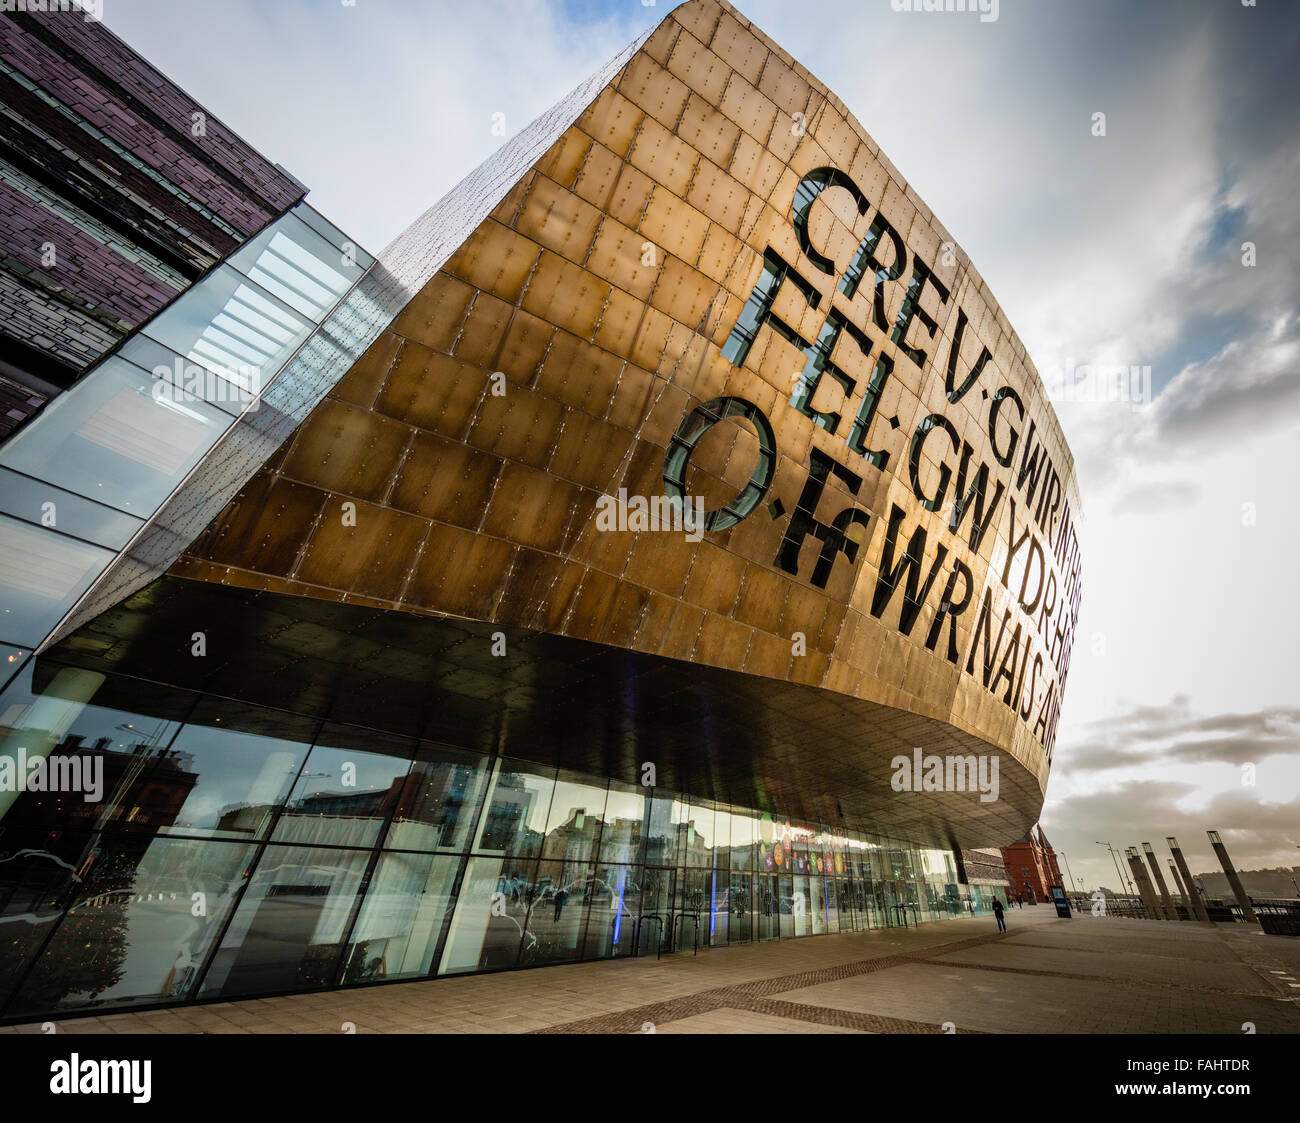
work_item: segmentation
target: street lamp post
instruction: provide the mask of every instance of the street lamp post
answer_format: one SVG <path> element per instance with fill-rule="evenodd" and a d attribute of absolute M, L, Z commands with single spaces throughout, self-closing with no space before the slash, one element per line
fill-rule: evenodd
<path fill-rule="evenodd" d="M 1118 861 L 1117 854 L 1113 847 L 1107 842 L 1099 841 L 1095 844 L 1104 846 L 1110 853 L 1116 869 L 1117 875 L 1120 880 L 1120 888 L 1128 893 L 1132 893 L 1132 888 L 1126 881 L 1122 872 Z"/>
<path fill-rule="evenodd" d="M 1068 879 L 1066 883 L 1067 887 L 1074 879 L 1068 863 L 1068 859 L 1063 851 L 1058 851 L 1066 867 L 1066 871 Z"/>

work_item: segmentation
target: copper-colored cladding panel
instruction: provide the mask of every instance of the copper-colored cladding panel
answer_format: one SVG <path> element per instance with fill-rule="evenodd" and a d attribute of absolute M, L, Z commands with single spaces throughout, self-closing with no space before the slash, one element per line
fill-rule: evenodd
<path fill-rule="evenodd" d="M 787 54 L 718 0 L 695 0 L 668 16 L 620 75 L 522 179 L 329 396 L 171 571 L 176 575 L 417 613 L 449 615 L 557 633 L 766 678 L 788 680 L 894 708 L 899 735 L 923 747 L 1003 749 L 1003 822 L 1027 827 L 1038 813 L 1078 602 L 1077 497 L 1071 456 L 1037 374 L 976 270 L 843 105 Z M 735 526 L 690 542 L 682 533 L 597 531 L 594 515 L 601 494 L 662 495 L 669 441 L 695 407 L 724 395 L 745 399 L 769 420 L 776 443 L 776 471 L 761 502 Z M 791 403 L 806 355 L 766 321 L 739 367 L 721 353 L 763 275 L 767 251 L 786 261 L 817 303 L 786 277 L 770 312 L 805 340 L 815 342 L 833 308 L 871 340 L 867 355 L 843 332 L 829 356 L 852 382 L 848 391 L 826 372 L 804 412 Z M 761 443 L 753 422 L 730 417 L 712 426 L 691 453 L 685 488 L 715 510 L 734 500 L 753 472 Z M 836 465 L 812 514 L 822 525 L 851 507 L 870 520 L 846 531 L 858 554 L 837 553 L 820 586 L 812 579 L 822 542 L 805 536 L 792 574 L 777 560 L 815 458 Z M 895 505 L 905 514 L 894 552 L 895 565 L 920 527 L 926 531 L 920 582 L 944 553 L 909 634 L 899 627 L 904 587 L 873 613 L 887 529 Z M 1049 575 L 1058 600 L 1051 613 L 1016 606 L 1030 546 L 1018 553 L 1003 584 L 1010 540 L 1019 535 L 1055 472 L 1060 491 L 1032 535 L 1043 550 L 1039 602 Z M 876 289 L 869 268 L 851 299 L 839 281 L 879 215 L 902 237 L 908 268 Z M 966 444 L 970 452 L 965 488 L 988 465 L 987 502 L 1004 487 L 979 549 L 970 548 L 971 509 L 955 532 L 948 523 Z M 807 241 L 834 264 L 826 273 L 802 250 L 793 217 L 801 179 L 831 167 L 861 188 L 862 207 L 843 186 L 827 186 L 807 213 Z M 848 444 L 850 432 L 881 354 L 894 363 L 862 446 L 889 454 L 884 472 Z M 950 662 L 948 622 L 926 646 L 956 558 L 969 568 L 973 590 L 952 634 L 958 658 Z M 903 342 L 926 353 L 919 365 L 891 335 L 917 261 L 932 271 Z M 951 424 L 921 440 L 915 482 L 907 465 L 914 436 L 931 413 Z M 1008 403 L 990 426 L 992 402 L 1008 386 L 1023 405 L 1023 417 Z M 916 494 L 932 495 L 948 476 L 946 503 L 930 512 Z M 958 391 L 985 347 L 990 357 L 969 392 Z M 961 315 L 954 393 L 944 384 Z M 976 629 L 984 593 L 990 597 L 987 642 Z M 880 261 L 894 260 L 887 233 L 874 248 Z M 807 414 L 841 415 L 834 433 Z M 1026 719 L 1002 699 L 1012 689 Z"/>

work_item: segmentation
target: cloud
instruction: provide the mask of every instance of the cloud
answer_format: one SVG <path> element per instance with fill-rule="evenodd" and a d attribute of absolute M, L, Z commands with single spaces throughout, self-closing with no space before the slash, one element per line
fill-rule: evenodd
<path fill-rule="evenodd" d="M 1118 498 L 1111 510 L 1116 514 L 1142 514 L 1189 504 L 1198 496 L 1199 490 L 1195 484 L 1187 480 L 1173 480 L 1162 482 L 1154 482 L 1131 487 Z"/>
<path fill-rule="evenodd" d="M 1190 785 L 1168 781 L 1143 781 L 1072 798 L 1065 805 L 1048 807 L 1043 819 L 1044 829 L 1057 852 L 1064 852 L 1075 877 L 1083 878 L 1088 886 L 1101 883 L 1115 887 L 1115 872 L 1111 857 L 1096 841 L 1108 842 L 1121 851 L 1120 863 L 1127 878 L 1129 872 L 1121 852 L 1127 847 L 1151 841 L 1164 873 L 1170 856 L 1166 837 L 1176 837 L 1194 874 L 1220 868 L 1204 832 L 1219 830 L 1238 870 L 1295 865 L 1299 839 L 1300 798 L 1271 804 L 1261 803 L 1245 790 L 1222 792 L 1203 807 L 1188 809 L 1183 806 Z"/>
<path fill-rule="evenodd" d="M 1151 451 L 1176 449 L 1188 456 L 1202 450 L 1207 443 L 1219 444 L 1295 422 L 1300 401 L 1300 316 L 1292 313 L 1258 329 L 1245 339 L 1234 339 L 1208 361 L 1189 365 L 1179 374 L 1157 401 L 1152 420 Z"/>
<path fill-rule="evenodd" d="M 1251 713 L 1223 713 L 1193 718 L 1186 697 L 1176 697 L 1166 706 L 1135 705 L 1126 712 L 1086 724 L 1081 739 L 1060 744 L 1054 756 L 1055 768 L 1071 773 L 1098 772 L 1168 762 L 1240 764 L 1257 762 L 1274 756 L 1300 757 L 1300 708 L 1276 707 Z"/>

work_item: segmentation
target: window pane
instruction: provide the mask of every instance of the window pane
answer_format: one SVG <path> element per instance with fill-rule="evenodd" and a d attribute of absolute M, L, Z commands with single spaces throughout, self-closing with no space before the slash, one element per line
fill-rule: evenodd
<path fill-rule="evenodd" d="M 228 266 L 221 266 L 148 324 L 144 333 L 182 357 L 187 365 L 200 366 L 234 385 L 249 388 L 264 388 L 316 325 L 310 316 Z"/>
<path fill-rule="evenodd" d="M 376 842 L 380 829 L 395 807 L 406 782 L 415 743 L 360 729 L 328 725 L 310 752 L 277 824 L 271 841 L 318 845 L 369 846 Z"/>
<path fill-rule="evenodd" d="M 255 398 L 259 386 L 245 371 L 221 369 L 217 371 L 188 360 L 142 331 L 125 342 L 117 353 L 117 357 L 131 363 L 168 384 L 157 392 L 181 403 L 193 400 L 205 401 L 232 416 L 239 416 Z"/>
<path fill-rule="evenodd" d="M 484 857 L 470 859 L 462 884 L 439 971 L 440 975 L 470 972 L 490 968 L 514 966 L 517 962 L 528 911 L 537 904 L 538 890 L 534 881 L 535 863 L 500 857 Z"/>
<path fill-rule="evenodd" d="M 18 985 L 29 962 L 58 923 L 65 906 L 77 890 L 76 874 L 92 851 L 91 836 L 80 832 L 52 831 L 35 846 L 29 838 L 16 843 L 7 832 L 0 843 L 0 853 L 5 857 L 0 863 L 0 1008 Z M 91 989 L 91 974 L 81 973 L 77 960 L 63 965 L 69 986 L 80 986 L 88 993 Z"/>
<path fill-rule="evenodd" d="M 738 812 L 731 815 L 731 847 L 730 852 L 731 868 L 735 870 L 748 871 L 754 869 L 754 845 L 757 835 L 757 821 L 751 816 Z"/>
<path fill-rule="evenodd" d="M 142 780 L 147 783 L 190 784 L 166 829 L 166 833 L 250 839 L 264 838 L 295 779 L 316 726 L 314 721 L 205 697 L 166 755 L 162 754 Z"/>
<path fill-rule="evenodd" d="M 631 955 L 634 951 L 634 942 L 640 910 L 640 888 L 637 881 L 638 867 L 624 864 L 600 864 L 595 869 L 587 921 L 587 930 L 581 956 L 586 959 Z"/>
<path fill-rule="evenodd" d="M 592 864 L 543 860 L 538 868 L 540 889 L 529 913 L 520 955 L 520 965 L 575 961 L 580 957 L 582 941 L 589 913 L 602 917 L 612 916 L 612 888 L 607 884 L 597 881 Z"/>
<path fill-rule="evenodd" d="M 687 816 L 688 828 L 684 842 L 685 846 L 685 865 L 708 868 L 714 864 L 715 840 L 715 815 L 712 803 L 704 803 L 692 801 Z"/>
<path fill-rule="evenodd" d="M 651 809 L 645 861 L 649 864 L 661 866 L 673 866 L 679 864 L 685 849 L 688 835 L 693 834 L 693 828 L 689 828 L 689 807 L 669 793 L 656 792 L 653 797 Z"/>
<path fill-rule="evenodd" d="M 387 848 L 425 851 L 444 850 L 465 851 L 490 777 L 490 760 L 483 755 L 440 745 L 422 744 L 419 749 L 402 791 L 385 844 Z"/>
<path fill-rule="evenodd" d="M 40 524 L 48 511 L 54 515 L 58 531 L 115 550 L 122 548 L 142 524 L 141 520 L 75 494 L 5 469 L 0 469 L 0 498 L 5 512 L 24 522 Z"/>
<path fill-rule="evenodd" d="M 333 244 L 295 214 L 291 212 L 245 243 L 229 260 L 228 264 L 299 312 L 319 322 L 364 272 L 369 260 L 363 251 L 355 250 L 347 258 L 340 247 Z"/>
<path fill-rule="evenodd" d="M 554 788 L 542 852 L 543 859 L 561 859 L 569 861 L 590 861 L 596 859 L 606 799 L 605 784 L 593 785 L 581 783 L 577 775 L 561 773 Z M 553 873 L 543 860 L 542 873 Z"/>
<path fill-rule="evenodd" d="M 36 647 L 115 556 L 112 552 L 68 537 L 49 529 L 37 527 L 0 515 L 0 637 L 15 643 Z"/>
<path fill-rule="evenodd" d="M 601 860 L 627 864 L 639 861 L 643 830 L 648 803 L 648 789 L 612 781 L 608 788 L 601 840 L 600 854 Z"/>
<path fill-rule="evenodd" d="M 153 388 L 166 385 L 132 364 L 113 357 L 44 410 L 39 423 L 21 430 L 3 450 L 4 465 L 142 518 L 152 513 L 232 422 L 231 416 L 203 401 L 175 401 Z"/>
<path fill-rule="evenodd" d="M 325 219 L 308 204 L 301 203 L 293 208 L 292 214 L 325 238 L 330 244 L 341 251 L 348 246 L 352 247 L 352 253 L 358 265 L 365 268 L 372 264 L 374 259 L 363 249 L 358 246 L 341 231 Z"/>
<path fill-rule="evenodd" d="M 243 875 L 256 847 L 188 839 L 126 838 L 99 851 L 97 841 L 79 869 L 82 880 L 73 903 L 7 1013 L 13 1014 L 46 1012 L 61 1009 L 182 1000 L 191 996 L 201 965 L 243 885 Z"/>
<path fill-rule="evenodd" d="M 0 769 L 31 777 L 39 759 L 44 776 L 42 787 L 0 784 L 0 849 L 14 852 L 27 846 L 42 846 L 49 831 L 93 830 L 116 818 L 128 818 L 153 829 L 171 822 L 186 786 L 168 790 L 164 786 L 145 788 L 138 778 L 169 745 L 193 702 L 186 692 L 51 663 L 42 657 L 30 663 L 0 699 Z M 131 710 L 116 706 L 130 702 Z"/>
<path fill-rule="evenodd" d="M 481 852 L 496 852 L 519 857 L 536 857 L 540 851 L 554 785 L 554 770 L 524 762 L 502 759 L 494 778 L 479 832 L 479 840 L 474 849 Z"/>
<path fill-rule="evenodd" d="M 452 892 L 460 857 L 385 852 L 378 861 L 351 939 L 343 981 L 351 983 L 426 976 L 432 971 L 444 921 L 452 903 Z"/>
<path fill-rule="evenodd" d="M 360 883 L 371 853 L 273 845 L 264 852 L 202 986 L 201 996 L 257 994 L 330 987 Z"/>

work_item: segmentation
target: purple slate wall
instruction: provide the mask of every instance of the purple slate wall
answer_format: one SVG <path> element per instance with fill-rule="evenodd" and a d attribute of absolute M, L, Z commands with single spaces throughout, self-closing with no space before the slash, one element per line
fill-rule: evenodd
<path fill-rule="evenodd" d="M 98 22 L 86 22 L 78 12 L 24 13 L 0 13 L 0 280 L 0 335 L 1 358 L 48 380 L 70 382 L 127 332 L 147 320 L 187 286 L 303 197 L 304 190 Z M 193 135 L 192 113 L 204 113 L 204 135 Z M 42 260 L 47 243 L 55 249 L 55 264 Z"/>

